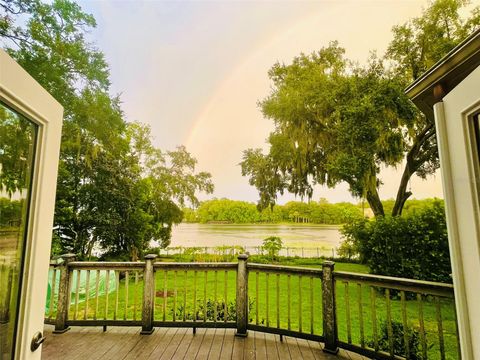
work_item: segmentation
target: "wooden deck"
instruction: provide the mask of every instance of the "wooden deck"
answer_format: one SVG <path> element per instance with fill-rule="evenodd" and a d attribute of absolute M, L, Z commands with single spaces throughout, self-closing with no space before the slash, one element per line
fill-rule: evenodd
<path fill-rule="evenodd" d="M 148 336 L 140 335 L 138 327 L 109 327 L 105 333 L 101 327 L 72 327 L 68 332 L 58 335 L 52 333 L 53 327 L 46 324 L 44 332 L 47 338 L 43 346 L 42 360 L 71 359 L 87 360 L 104 359 L 133 359 L 137 360 L 146 359 L 272 359 L 279 360 L 288 359 L 295 360 L 304 359 L 315 360 L 342 359 L 361 360 L 366 358 L 341 350 L 337 356 L 327 354 L 322 351 L 322 344 L 315 342 L 285 336 L 282 343 L 278 335 L 250 331 L 247 338 L 234 337 L 234 329 L 198 329 L 194 336 L 191 328 L 157 328 L 153 334 Z"/>

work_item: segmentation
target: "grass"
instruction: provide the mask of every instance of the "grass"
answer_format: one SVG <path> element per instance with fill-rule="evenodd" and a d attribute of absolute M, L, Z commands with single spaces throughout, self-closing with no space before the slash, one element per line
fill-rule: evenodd
<path fill-rule="evenodd" d="M 318 278 L 292 276 L 271 274 L 251 272 L 249 276 L 249 298 L 250 304 L 249 323 L 289 329 L 322 335 L 322 325 L 321 282 Z M 198 321 L 203 321 L 206 315 L 208 320 L 213 320 L 213 307 L 209 306 L 216 300 L 220 304 L 217 309 L 217 319 L 223 321 L 223 303 L 230 304 L 228 318 L 231 322 L 234 309 L 236 275 L 234 271 L 205 272 L 184 271 L 172 272 L 157 271 L 156 276 L 154 317 L 156 321 L 173 321 L 175 311 L 175 321 L 193 319 L 195 313 Z M 347 291 L 346 284 L 338 282 L 336 287 L 337 315 L 339 339 L 346 342 L 350 339 L 353 344 L 360 344 L 360 305 L 361 303 L 365 343 L 373 340 L 371 295 L 370 287 L 364 286 L 360 289 L 358 285 L 350 283 Z M 128 284 L 128 298 L 126 280 L 123 276 L 119 282 L 118 289 L 108 295 L 108 304 L 107 319 L 141 320 L 141 301 L 143 290 L 143 283 L 140 276 L 137 285 L 131 273 Z M 445 299 L 441 301 L 443 333 L 445 341 L 446 359 L 457 359 L 457 350 L 454 307 L 453 300 Z M 428 346 L 428 359 L 440 358 L 438 333 L 434 300 L 427 297 L 423 303 L 424 322 Z M 92 283 L 88 309 L 85 313 L 86 302 L 80 302 L 77 306 L 77 319 L 93 319 L 96 305 Z M 385 294 L 375 289 L 377 327 L 380 334 L 380 323 L 387 319 Z M 419 329 L 418 302 L 414 300 L 406 300 L 406 307 L 409 326 Z M 284 259 L 282 264 L 320 268 L 322 263 L 317 259 Z M 369 268 L 360 264 L 336 262 L 335 267 L 336 271 L 345 271 L 367 273 Z M 391 301 L 392 321 L 402 321 L 401 304 L 400 300 L 393 297 Z M 98 296 L 98 319 L 104 319 L 107 296 Z M 71 305 L 69 319 L 75 318 L 75 305 Z M 347 298 L 350 310 L 350 322 L 347 321 Z M 118 296 L 118 306 L 114 305 Z M 211 312 L 206 314 L 205 308 Z"/>

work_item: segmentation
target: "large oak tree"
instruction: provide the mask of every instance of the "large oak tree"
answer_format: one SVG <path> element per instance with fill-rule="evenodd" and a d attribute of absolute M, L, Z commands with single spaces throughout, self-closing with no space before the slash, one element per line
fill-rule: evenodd
<path fill-rule="evenodd" d="M 393 39 L 386 54 L 381 58 L 372 55 L 366 67 L 351 63 L 344 56 L 344 50 L 335 42 L 315 53 L 295 57 L 291 64 L 276 63 L 270 70 L 268 74 L 273 84 L 271 94 L 258 103 L 263 115 L 274 121 L 275 129 L 268 138 L 269 151 L 266 155 L 259 149 L 249 149 L 244 152 L 241 171 L 259 191 L 261 208 L 274 204 L 278 194 L 287 191 L 297 195 L 311 197 L 316 183 L 333 187 L 342 182 L 347 183 L 352 196 L 366 199 L 376 216 L 384 216 L 384 210 L 378 194 L 381 183 L 378 175 L 383 166 L 405 166 L 391 215 L 401 215 L 405 202 L 412 194 L 407 189 L 410 178 L 415 174 L 423 178 L 435 172 L 439 165 L 434 124 L 417 111 L 403 93 L 403 89 L 443 56 L 478 26 L 480 22 L 480 9 L 475 7 L 466 21 L 458 13 L 468 2 L 461 0 L 438 0 L 431 3 L 421 16 L 393 29 Z"/>

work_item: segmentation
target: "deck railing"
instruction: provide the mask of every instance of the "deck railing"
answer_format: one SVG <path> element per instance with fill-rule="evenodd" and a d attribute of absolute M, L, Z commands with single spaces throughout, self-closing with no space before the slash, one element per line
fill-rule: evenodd
<path fill-rule="evenodd" d="M 72 256 L 64 256 L 62 261 L 51 265 L 49 291 L 45 322 L 55 325 L 55 333 L 65 332 L 69 326 L 142 326 L 142 334 L 150 334 L 155 327 L 223 328 L 235 328 L 237 336 L 247 336 L 248 329 L 324 342 L 324 350 L 333 353 L 342 348 L 374 358 L 387 359 L 460 359 L 452 285 L 405 279 L 334 271 L 334 263 L 326 261 L 317 269 L 247 263 L 247 255 L 238 255 L 238 262 L 218 263 L 177 263 L 155 262 L 156 255 L 147 255 L 144 262 L 76 262 Z"/>

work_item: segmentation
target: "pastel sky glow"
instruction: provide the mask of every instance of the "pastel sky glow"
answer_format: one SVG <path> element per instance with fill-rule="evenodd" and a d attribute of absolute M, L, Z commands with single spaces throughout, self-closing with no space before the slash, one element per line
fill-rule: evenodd
<path fill-rule="evenodd" d="M 391 38 L 391 27 L 421 13 L 422 8 L 427 2 L 423 0 L 249 1 L 217 1 L 213 2 L 193 1 L 79 1 L 82 8 L 96 17 L 99 26 L 91 34 L 91 38 L 104 53 L 111 68 L 112 89 L 114 93 L 120 93 L 127 120 L 138 120 L 151 125 L 156 145 L 163 149 L 171 149 L 183 143 L 198 160 L 198 168 L 212 173 L 216 189 L 213 196 L 252 201 L 258 200 L 257 192 L 240 173 L 242 151 L 251 147 L 265 147 L 265 139 L 273 127 L 271 121 L 264 119 L 257 106 L 257 101 L 267 96 L 271 90 L 266 71 L 277 61 L 288 63 L 301 52 L 308 53 L 319 49 L 333 40 L 338 40 L 350 59 L 364 63 L 371 49 L 383 54 Z M 442 197 L 440 174 L 425 181 L 412 179 L 411 188 L 416 198 Z M 401 173 L 392 169 L 382 171 L 383 185 L 380 192 L 382 198 L 391 198 L 395 195 Z M 358 201 L 351 198 L 346 187 L 341 185 L 334 189 L 316 188 L 314 200 L 324 196 L 331 201 Z M 295 198 L 290 194 L 279 199 L 281 203 Z"/>

